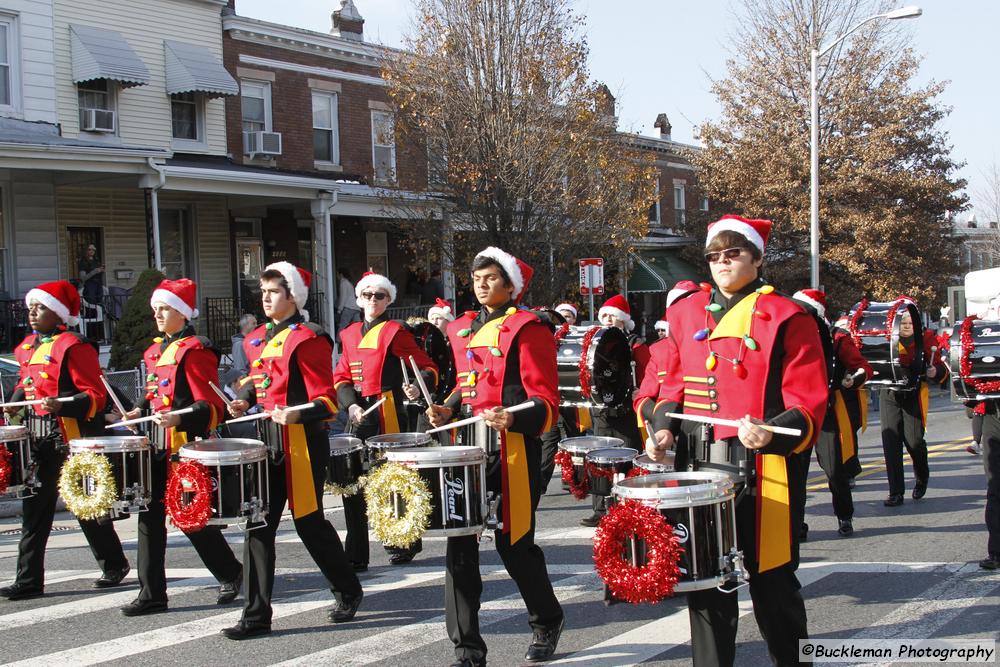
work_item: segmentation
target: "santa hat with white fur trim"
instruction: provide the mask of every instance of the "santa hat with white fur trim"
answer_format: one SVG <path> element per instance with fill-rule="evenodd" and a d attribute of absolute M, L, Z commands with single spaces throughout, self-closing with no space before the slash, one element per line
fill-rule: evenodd
<path fill-rule="evenodd" d="M 793 299 L 812 307 L 816 311 L 820 318 L 825 318 L 826 296 L 824 292 L 814 289 L 805 289 L 797 291 L 793 296 Z"/>
<path fill-rule="evenodd" d="M 60 280 L 41 284 L 28 291 L 25 297 L 25 303 L 29 308 L 32 301 L 39 303 L 49 310 L 53 312 L 68 326 L 74 326 L 79 323 L 80 305 L 80 294 L 69 282 Z"/>
<path fill-rule="evenodd" d="M 567 303 L 561 303 L 554 308 L 555 312 L 560 312 L 564 310 L 570 311 L 575 319 L 578 315 L 578 311 L 576 307 L 571 304 Z"/>
<path fill-rule="evenodd" d="M 486 257 L 496 262 L 504 271 L 510 279 L 513 289 L 513 301 L 518 304 L 524 296 L 530 283 L 534 270 L 524 262 L 503 250 L 499 248 L 490 246 L 477 254 L 476 259 Z"/>
<path fill-rule="evenodd" d="M 181 313 L 188 321 L 198 317 L 199 311 L 195 306 L 197 302 L 196 284 L 189 279 L 184 278 L 177 280 L 164 279 L 153 292 L 150 298 L 150 305 L 155 308 L 155 303 L 162 303 Z"/>
<path fill-rule="evenodd" d="M 622 294 L 617 294 L 606 300 L 600 309 L 598 315 L 599 318 L 605 314 L 609 314 L 623 321 L 627 331 L 632 331 L 635 325 L 631 317 L 629 304 Z"/>
<path fill-rule="evenodd" d="M 288 286 L 292 298 L 298 310 L 307 322 L 309 318 L 308 312 L 304 308 L 308 298 L 308 292 L 312 278 L 311 273 L 286 261 L 279 261 L 265 267 L 265 271 L 276 271 L 281 274 Z"/>
<path fill-rule="evenodd" d="M 437 297 L 435 305 L 429 308 L 427 317 L 430 319 L 436 315 L 444 318 L 450 321 L 454 321 L 455 317 L 453 313 L 451 305 L 447 301 Z"/>
<path fill-rule="evenodd" d="M 355 292 L 358 306 L 363 309 L 366 302 L 361 297 L 362 292 L 367 288 L 376 289 L 381 289 L 387 292 L 389 296 L 389 306 L 395 301 L 397 293 L 395 285 L 385 276 L 370 271 L 364 273 L 355 287 Z"/>
<path fill-rule="evenodd" d="M 714 237 L 723 231 L 733 231 L 747 238 L 763 254 L 765 250 L 767 240 L 773 224 L 771 221 L 762 219 L 749 219 L 728 215 L 708 225 L 705 244 L 707 248 Z"/>

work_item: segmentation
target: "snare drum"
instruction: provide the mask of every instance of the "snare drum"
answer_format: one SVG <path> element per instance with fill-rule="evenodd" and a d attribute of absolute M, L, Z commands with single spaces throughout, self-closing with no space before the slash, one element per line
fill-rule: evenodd
<path fill-rule="evenodd" d="M 480 447 L 450 446 L 387 451 L 385 455 L 386 460 L 417 470 L 431 492 L 431 508 L 430 525 L 426 535 L 451 536 L 475 535 L 483 531 L 487 512 L 485 468 L 486 464 L 486 455 Z M 405 512 L 403 500 L 394 494 L 393 499 L 399 514 Z"/>
<path fill-rule="evenodd" d="M 187 444 L 180 448 L 179 457 L 182 461 L 187 460 L 197 461 L 207 468 L 212 487 L 211 514 L 207 524 L 224 526 L 233 524 L 250 528 L 258 527 L 265 522 L 269 499 L 269 477 L 267 448 L 261 441 L 249 439 L 210 439 Z"/>
<path fill-rule="evenodd" d="M 110 513 L 112 519 L 122 518 L 131 513 L 146 511 L 151 500 L 151 452 L 147 438 L 139 435 L 72 439 L 69 444 L 71 455 L 82 452 L 90 452 L 104 456 L 109 462 L 115 484 L 117 499 L 113 504 Z"/>
<path fill-rule="evenodd" d="M 914 339 L 917 343 L 916 348 L 919 355 L 923 354 L 923 334 L 919 312 L 915 305 L 907 300 L 900 299 L 894 302 L 872 302 L 862 301 L 851 309 L 849 331 L 862 355 L 872 367 L 874 375 L 866 384 L 896 387 L 904 387 L 912 384 L 912 373 L 908 363 L 904 364 L 900 358 L 900 321 L 903 313 L 909 311 L 914 327 Z M 895 309 L 890 328 L 887 328 L 889 313 Z M 861 315 L 856 317 L 857 310 L 863 307 Z"/>
<path fill-rule="evenodd" d="M 678 566 L 681 573 L 674 592 L 685 592 L 714 588 L 726 582 L 746 578 L 741 566 L 741 555 L 737 550 L 735 516 L 735 482 L 730 476 L 720 472 L 702 471 L 645 475 L 628 478 L 615 485 L 613 495 L 619 501 L 633 499 L 657 510 L 673 528 L 682 549 Z M 634 545 L 626 543 L 626 552 L 631 554 L 632 564 L 637 567 L 645 566 L 645 542 L 636 539 Z"/>
<path fill-rule="evenodd" d="M 633 467 L 637 452 L 631 448 L 623 447 L 615 447 L 589 450 L 585 455 L 585 467 L 590 483 L 590 493 L 604 497 L 610 496 L 614 485 L 623 479 Z"/>
<path fill-rule="evenodd" d="M 1000 398 L 1000 355 L 1000 321 L 976 319 L 955 327 L 950 342 L 950 365 L 954 400 L 963 401 Z M 967 336 L 962 335 L 963 331 L 967 332 Z M 963 345 L 963 337 L 967 341 Z"/>
<path fill-rule="evenodd" d="M 558 342 L 557 359 L 560 405 L 566 407 L 616 407 L 629 403 L 633 389 L 632 370 L 632 353 L 626 334 L 616 327 L 593 327 L 571 326 L 565 337 Z M 581 365 L 587 369 L 589 378 L 581 378 Z M 586 380 L 587 388 L 583 387 L 581 379 Z"/>
<path fill-rule="evenodd" d="M 2 494 L 0 498 L 11 499 L 21 499 L 33 495 L 35 489 L 40 486 L 35 476 L 35 466 L 30 447 L 27 426 L 0 426 L 0 446 L 5 446 L 10 455 L 10 472 L 6 492 Z"/>
<path fill-rule="evenodd" d="M 624 445 L 624 441 L 618 438 L 598 436 L 581 436 L 562 440 L 559 444 L 559 449 L 569 454 L 573 465 L 573 484 L 582 485 L 587 479 L 585 455 L 590 451 L 605 448 L 619 448 Z"/>
<path fill-rule="evenodd" d="M 663 462 L 654 462 L 648 455 L 644 454 L 637 456 L 634 461 L 635 466 L 644 469 L 650 474 L 654 474 L 671 473 L 675 471 L 675 452 L 672 450 L 667 450 L 662 453 L 666 456 Z"/>
<path fill-rule="evenodd" d="M 370 469 L 385 459 L 387 453 L 391 451 L 427 447 L 431 445 L 433 441 L 432 436 L 420 432 L 415 433 L 404 433 L 382 434 L 368 438 L 365 442 L 367 457 L 367 464 Z"/>
<path fill-rule="evenodd" d="M 358 438 L 347 435 L 335 435 L 329 437 L 330 457 L 327 472 L 327 482 L 342 487 L 348 487 L 358 483 L 364 473 L 365 459 L 365 450 L 363 441 Z"/>

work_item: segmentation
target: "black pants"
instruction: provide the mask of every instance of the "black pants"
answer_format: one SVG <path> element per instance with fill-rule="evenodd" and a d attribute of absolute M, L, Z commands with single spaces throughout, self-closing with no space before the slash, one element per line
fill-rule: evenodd
<path fill-rule="evenodd" d="M 154 453 L 151 469 L 151 499 L 148 510 L 137 514 L 138 522 L 138 576 L 140 584 L 139 600 L 167 601 L 167 586 L 165 570 L 165 558 L 167 542 L 166 515 L 164 500 L 169 462 L 165 459 L 158 459 Z M 220 528 L 216 526 L 207 526 L 201 530 L 186 534 L 203 562 L 216 579 L 222 583 L 233 581 L 240 575 L 241 565 L 223 536 Z"/>
<path fill-rule="evenodd" d="M 320 435 L 309 435 L 309 453 L 318 510 L 293 521 L 296 531 L 310 555 L 330 584 L 332 593 L 356 597 L 361 591 L 361 585 L 348 560 L 338 534 L 323 512 L 323 489 L 329 457 L 329 445 L 323 430 Z M 244 555 L 244 579 L 246 602 L 242 621 L 270 625 L 272 617 L 271 600 L 274 582 L 275 560 L 275 536 L 287 501 L 286 472 L 285 464 L 274 465 L 269 462 L 269 505 L 266 525 L 246 532 Z"/>
<path fill-rule="evenodd" d="M 858 473 L 850 474 L 855 470 L 859 472 L 860 467 L 854 458 L 855 464 L 852 468 L 841 463 L 841 458 L 839 433 L 834 425 L 832 432 L 825 427 L 819 434 L 816 446 L 817 458 L 827 477 L 829 490 L 832 496 L 832 503 L 835 515 L 840 520 L 852 520 L 854 512 L 853 498 L 849 481 Z"/>
<path fill-rule="evenodd" d="M 985 511 L 985 520 L 988 531 L 988 551 L 992 554 L 1000 554 L 1000 401 L 993 401 L 987 404 L 987 412 L 983 418 L 983 435 L 982 439 L 983 457 L 987 486 L 987 497 Z"/>
<path fill-rule="evenodd" d="M 773 662 L 778 666 L 798 665 L 798 640 L 808 638 L 805 606 L 792 563 L 762 573 L 758 572 L 756 558 L 756 520 L 755 497 L 745 495 L 736 502 L 737 542 L 743 552 L 745 565 L 750 575 L 749 591 L 752 599 L 755 618 Z M 737 593 L 724 593 L 713 588 L 688 594 L 687 599 L 692 638 L 693 664 L 697 667 L 730 666 L 734 664 L 739 611 Z M 797 534 L 795 522 L 792 526 L 793 553 Z"/>
<path fill-rule="evenodd" d="M 902 453 L 904 445 L 910 456 L 917 482 L 926 483 L 929 477 L 927 446 L 924 436 L 925 431 L 919 401 L 919 390 L 900 391 L 883 388 L 880 390 L 882 438 L 883 450 L 887 473 L 890 495 L 902 495 L 905 491 Z"/>
<path fill-rule="evenodd" d="M 44 588 L 44 554 L 53 523 L 58 492 L 58 477 L 66 455 L 56 449 L 54 439 L 47 438 L 32 443 L 33 456 L 37 464 L 36 474 L 41 487 L 36 490 L 36 494 L 23 500 L 22 535 L 20 540 L 16 580 L 18 584 L 34 588 Z M 102 572 L 121 570 L 129 566 L 112 523 L 108 520 L 78 520 L 92 552 Z"/>
<path fill-rule="evenodd" d="M 624 441 L 624 446 L 641 451 L 645 449 L 638 426 L 635 412 L 629 408 L 618 408 L 616 409 L 593 409 L 592 414 L 594 435 L 599 436 L 620 438 Z"/>
<path fill-rule="evenodd" d="M 495 546 L 507 571 L 517 586 L 527 608 L 530 626 L 534 629 L 556 628 L 563 621 L 563 611 L 554 593 L 541 548 L 534 542 L 535 526 L 535 512 L 541 495 L 540 446 L 539 440 L 525 437 L 532 508 L 530 530 L 512 546 L 509 535 L 499 530 L 495 532 Z M 458 658 L 484 659 L 488 648 L 480 633 L 478 615 L 483 586 L 479 566 L 479 544 L 476 536 L 448 537 L 446 551 L 446 585 L 445 592 L 446 624 L 449 636 L 455 646 L 455 653 Z M 498 459 L 491 457 L 488 468 L 487 489 L 496 492 L 500 487 L 500 469 Z M 502 505 L 498 513 L 502 516 Z"/>

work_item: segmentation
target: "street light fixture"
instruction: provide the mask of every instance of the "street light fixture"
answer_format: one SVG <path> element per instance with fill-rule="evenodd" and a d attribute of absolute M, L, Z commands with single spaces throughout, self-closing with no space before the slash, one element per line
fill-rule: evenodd
<path fill-rule="evenodd" d="M 895 20 L 899 19 L 916 18 L 922 15 L 922 8 L 915 6 L 907 6 L 883 13 L 874 15 L 864 19 L 823 47 L 811 49 L 810 90 L 811 135 L 810 146 L 810 280 L 812 288 L 820 289 L 819 272 L 819 114 L 817 91 L 817 67 L 818 59 L 827 53 L 858 29 L 870 22 L 880 19 Z"/>

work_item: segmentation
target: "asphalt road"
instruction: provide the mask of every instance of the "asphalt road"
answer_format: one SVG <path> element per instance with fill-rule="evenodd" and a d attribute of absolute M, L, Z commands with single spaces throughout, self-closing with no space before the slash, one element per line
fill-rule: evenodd
<path fill-rule="evenodd" d="M 373 543 L 373 567 L 362 576 L 367 596 L 355 622 L 332 627 L 325 619 L 332 597 L 287 520 L 279 531 L 274 634 L 264 639 L 232 643 L 217 632 L 238 619 L 241 605 L 215 606 L 215 584 L 182 533 L 171 534 L 168 553 L 170 613 L 128 620 L 116 609 L 134 598 L 137 589 L 134 571 L 123 587 L 100 593 L 89 586 L 99 574 L 73 517 L 61 513 L 48 546 L 46 597 L 23 602 L 0 601 L 1 661 L 10 664 L 216 665 L 223 664 L 398 665 L 408 667 L 449 664 L 453 658 L 443 619 L 444 540 L 426 538 L 424 551 L 410 566 L 390 567 L 380 546 Z M 979 570 L 976 561 L 985 556 L 984 485 L 981 460 L 965 452 L 970 430 L 964 411 L 937 396 L 930 419 L 931 481 L 926 498 L 895 508 L 882 507 L 887 492 L 876 413 L 862 443 L 863 470 L 855 489 L 856 532 L 852 538 L 839 538 L 821 471 L 814 461 L 807 512 L 810 529 L 799 569 L 812 636 L 832 638 L 1000 638 L 1000 574 Z M 556 478 L 539 508 L 539 534 L 557 594 L 566 609 L 567 623 L 554 664 L 593 665 L 688 665 L 691 660 L 687 614 L 681 597 L 654 605 L 605 607 L 591 560 L 592 530 L 578 525 L 590 508 L 561 489 Z M 481 547 L 485 586 L 481 626 L 489 647 L 490 665 L 519 665 L 530 637 L 523 605 L 490 543 Z M 770 664 L 744 594 L 737 661 L 740 666 Z M 18 520 L 0 521 L 0 579 L 10 581 L 15 573 Z M 131 561 L 135 562 L 135 519 L 116 524 Z M 328 513 L 343 536 L 343 519 L 337 496 L 327 496 Z M 243 535 L 231 529 L 226 535 L 240 555 Z M 912 488 L 912 474 L 907 462 L 907 486 Z"/>

